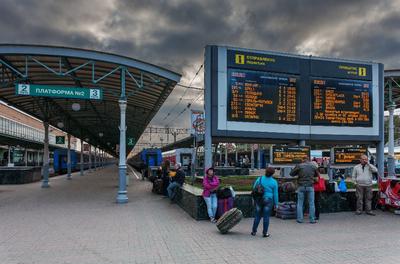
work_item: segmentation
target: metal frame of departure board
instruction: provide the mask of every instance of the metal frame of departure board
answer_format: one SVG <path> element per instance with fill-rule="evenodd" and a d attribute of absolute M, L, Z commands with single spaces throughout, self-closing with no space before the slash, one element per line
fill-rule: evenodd
<path fill-rule="evenodd" d="M 307 56 L 233 48 L 222 46 L 207 46 L 205 57 L 205 100 L 206 120 L 211 128 L 210 135 L 218 142 L 233 140 L 239 142 L 255 140 L 266 142 L 275 142 L 303 140 L 321 142 L 355 141 L 360 142 L 378 142 L 382 140 L 383 132 L 383 65 L 378 63 L 322 58 Z M 233 121 L 228 119 L 228 92 L 229 76 L 229 70 L 257 72 L 276 75 L 294 76 L 298 78 L 296 110 L 297 121 L 293 123 L 277 122 Z M 349 80 L 368 82 L 371 86 L 371 95 L 370 124 L 364 125 L 332 124 L 312 125 L 312 80 L 316 78 L 322 79 Z"/>

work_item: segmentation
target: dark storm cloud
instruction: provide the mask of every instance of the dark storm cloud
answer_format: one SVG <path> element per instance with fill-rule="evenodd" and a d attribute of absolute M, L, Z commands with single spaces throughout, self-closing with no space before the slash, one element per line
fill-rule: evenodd
<path fill-rule="evenodd" d="M 398 31 L 400 23 L 400 0 L 325 0 L 278 0 L 274 1 L 206 0 L 191 1 L 177 0 L 121 0 L 75 1 L 28 0 L 22 1 L 0 0 L 0 43 L 25 43 L 61 45 L 109 51 L 133 57 L 183 73 L 183 82 L 188 83 L 202 62 L 204 46 L 208 44 L 224 44 L 233 46 L 326 56 L 372 60 L 385 63 L 386 68 L 400 67 L 398 61 L 400 54 L 400 35 Z M 166 102 L 162 112 L 167 113 L 174 106 L 184 89 L 178 87 Z M 154 122 L 162 124 L 163 116 L 158 115 Z M 196 96 L 197 92 L 189 91 L 186 97 Z M 194 84 L 201 85 L 201 76 L 195 80 Z M 180 111 L 185 106 L 183 102 L 176 111 Z M 185 122 L 177 121 L 180 125 Z M 187 114 L 182 117 L 188 119 Z"/>

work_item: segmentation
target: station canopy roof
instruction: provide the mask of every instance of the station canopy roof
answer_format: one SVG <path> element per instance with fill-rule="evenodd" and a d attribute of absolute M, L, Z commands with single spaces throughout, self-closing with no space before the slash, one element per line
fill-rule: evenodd
<path fill-rule="evenodd" d="M 57 127 L 63 126 L 63 130 L 78 138 L 88 139 L 91 145 L 97 146 L 111 154 L 116 155 L 120 137 L 119 129 L 120 119 L 119 100 L 121 96 L 121 84 L 125 81 L 127 102 L 126 119 L 127 130 L 126 137 L 137 141 L 144 130 L 179 81 L 181 76 L 174 72 L 154 65 L 130 58 L 113 54 L 89 50 L 50 46 L 0 44 L 0 99 L 10 105 L 42 120 L 48 119 L 50 124 Z M 67 98 L 16 95 L 16 88 L 18 84 L 42 85 L 70 87 L 79 87 L 83 89 L 94 88 L 100 88 L 103 92 L 103 100 L 91 100 Z M 127 148 L 127 154 L 134 147 L 129 144 Z"/>
<path fill-rule="evenodd" d="M 396 104 L 396 108 L 400 108 L 400 69 L 388 69 L 390 70 L 385 70 L 384 74 L 385 78 L 385 111 L 389 103 L 389 97 L 390 99 L 389 90 L 389 84 L 391 81 L 392 89 L 392 99 L 395 104 Z"/>

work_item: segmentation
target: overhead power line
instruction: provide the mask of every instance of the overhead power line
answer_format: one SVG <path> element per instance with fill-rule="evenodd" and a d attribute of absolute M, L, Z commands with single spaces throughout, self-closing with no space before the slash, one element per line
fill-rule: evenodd
<path fill-rule="evenodd" d="M 174 106 L 166 115 L 163 119 L 163 121 L 167 120 L 171 115 L 176 108 L 181 102 L 189 89 L 188 88 L 189 86 L 190 88 L 193 82 L 200 72 L 203 67 L 203 65 L 202 63 L 196 73 L 187 87 L 183 85 L 178 85 L 186 88 L 182 96 L 180 97 L 178 101 Z M 196 89 L 199 90 L 204 90 L 202 89 Z"/>

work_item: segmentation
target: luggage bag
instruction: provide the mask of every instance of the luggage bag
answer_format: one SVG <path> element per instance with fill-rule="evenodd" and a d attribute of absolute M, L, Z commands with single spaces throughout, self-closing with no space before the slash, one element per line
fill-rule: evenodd
<path fill-rule="evenodd" d="M 218 199 L 218 204 L 216 217 L 217 219 L 219 218 L 226 212 L 233 208 L 234 201 L 235 200 L 231 197 L 223 199 Z"/>
<path fill-rule="evenodd" d="M 243 216 L 242 211 L 236 208 L 232 208 L 221 216 L 219 220 L 217 221 L 216 225 L 221 234 L 225 234 L 242 220 Z"/>
<path fill-rule="evenodd" d="M 153 184 L 152 192 L 158 194 L 163 194 L 163 180 L 159 179 L 156 179 Z"/>

